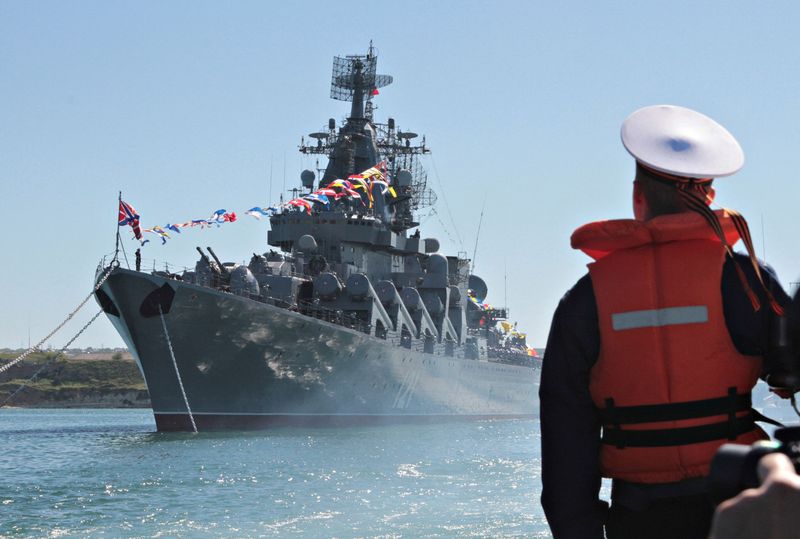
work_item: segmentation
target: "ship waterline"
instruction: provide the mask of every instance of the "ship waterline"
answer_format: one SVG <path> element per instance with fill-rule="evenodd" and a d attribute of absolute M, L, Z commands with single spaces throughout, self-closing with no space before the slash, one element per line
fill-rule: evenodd
<path fill-rule="evenodd" d="M 405 349 L 397 339 L 386 339 L 241 296 L 156 275 L 115 268 L 101 289 L 114 305 L 106 312 L 133 354 L 146 382 L 159 430 L 189 430 L 190 421 L 164 331 L 165 324 L 186 396 L 198 428 L 205 430 L 293 425 L 322 426 L 442 421 L 464 419 L 529 418 L 537 414 L 538 369 L 492 361 L 465 358 L 461 350 L 451 351 L 442 343 L 425 353 L 419 341 Z M 162 316 L 146 309 L 147 298 L 164 289 L 173 291 Z"/>

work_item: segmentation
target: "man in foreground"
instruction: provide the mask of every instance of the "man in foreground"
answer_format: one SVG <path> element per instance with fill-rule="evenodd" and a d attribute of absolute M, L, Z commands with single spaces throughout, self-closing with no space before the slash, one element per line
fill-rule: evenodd
<path fill-rule="evenodd" d="M 770 375 L 770 334 L 788 299 L 773 275 L 755 260 L 745 220 L 733 210 L 711 211 L 708 207 L 714 197 L 713 178 L 730 175 L 742 168 L 744 157 L 738 142 L 723 127 L 702 114 L 677 106 L 654 106 L 635 111 L 622 126 L 622 143 L 637 161 L 632 201 L 635 219 L 593 222 L 575 231 L 571 244 L 595 259 L 582 279 L 562 299 L 553 318 L 540 385 L 542 440 L 542 504 L 555 538 L 602 538 L 604 527 L 608 538 L 706 538 L 714 509 L 707 497 L 705 477 L 716 448 L 729 441 L 748 444 L 766 436 L 754 423 L 749 393 L 759 377 Z M 613 478 L 611 509 L 598 498 L 601 477 Z M 750 256 L 733 253 L 731 246 L 742 238 Z"/>

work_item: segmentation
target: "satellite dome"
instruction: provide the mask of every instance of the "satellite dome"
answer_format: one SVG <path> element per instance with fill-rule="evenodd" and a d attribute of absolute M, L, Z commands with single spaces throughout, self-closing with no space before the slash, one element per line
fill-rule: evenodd
<path fill-rule="evenodd" d="M 301 182 L 304 187 L 309 189 L 313 188 L 315 177 L 315 173 L 312 171 L 307 169 L 302 171 L 301 176 Z"/>
<path fill-rule="evenodd" d="M 298 248 L 303 252 L 309 253 L 317 251 L 317 244 L 315 238 L 312 236 L 307 234 L 300 236 L 297 241 Z"/>

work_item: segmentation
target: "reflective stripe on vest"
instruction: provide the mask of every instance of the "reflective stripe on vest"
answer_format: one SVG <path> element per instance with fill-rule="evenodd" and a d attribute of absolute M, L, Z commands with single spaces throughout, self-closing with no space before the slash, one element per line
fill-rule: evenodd
<path fill-rule="evenodd" d="M 658 327 L 672 325 L 700 323 L 708 323 L 708 308 L 704 306 L 688 306 L 686 307 L 675 307 L 635 311 L 612 314 L 612 326 L 615 331 L 648 327 Z"/>

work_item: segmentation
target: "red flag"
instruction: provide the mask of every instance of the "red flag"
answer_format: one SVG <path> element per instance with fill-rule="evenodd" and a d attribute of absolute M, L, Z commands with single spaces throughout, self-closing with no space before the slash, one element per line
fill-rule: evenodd
<path fill-rule="evenodd" d="M 118 225 L 121 226 L 130 225 L 133 230 L 134 235 L 136 239 L 141 240 L 142 238 L 142 234 L 140 230 L 139 219 L 140 217 L 134 208 L 129 204 L 120 200 L 119 205 Z"/>
<path fill-rule="evenodd" d="M 373 88 L 371 92 L 371 95 L 376 96 L 374 95 L 379 95 L 379 92 L 377 88 Z"/>

